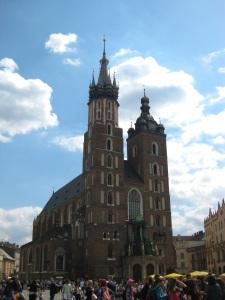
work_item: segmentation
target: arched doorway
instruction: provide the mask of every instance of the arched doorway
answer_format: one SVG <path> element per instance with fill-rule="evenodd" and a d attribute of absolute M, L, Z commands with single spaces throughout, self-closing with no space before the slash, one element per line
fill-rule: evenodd
<path fill-rule="evenodd" d="M 142 280 L 142 268 L 139 264 L 135 264 L 133 267 L 133 279 L 137 282 Z"/>
<path fill-rule="evenodd" d="M 154 265 L 152 264 L 148 264 L 146 267 L 146 274 L 147 276 L 151 275 L 155 273 L 154 270 Z"/>

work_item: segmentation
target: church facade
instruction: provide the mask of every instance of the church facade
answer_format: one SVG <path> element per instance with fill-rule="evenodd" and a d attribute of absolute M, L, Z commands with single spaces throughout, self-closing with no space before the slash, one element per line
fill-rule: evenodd
<path fill-rule="evenodd" d="M 145 94 L 141 99 L 141 112 L 135 123 L 135 127 L 128 130 L 127 145 L 127 160 L 124 159 L 123 130 L 119 127 L 118 112 L 119 105 L 118 98 L 119 89 L 115 77 L 111 80 L 107 67 L 108 63 L 104 45 L 103 55 L 100 61 L 100 71 L 97 81 L 93 78 L 89 87 L 88 118 L 87 130 L 84 135 L 83 156 L 83 173 L 78 176 L 53 194 L 41 212 L 33 222 L 33 230 L 32 241 L 21 247 L 21 278 L 28 280 L 35 278 L 41 279 L 53 277 L 61 277 L 74 279 L 79 277 L 102 278 L 108 275 L 112 275 L 116 278 L 126 278 L 130 276 L 137 280 L 142 279 L 147 275 L 158 273 L 162 274 L 172 271 L 175 267 L 175 257 L 172 238 L 171 214 L 169 188 L 167 155 L 165 130 L 163 125 L 156 122 L 150 112 L 149 99 Z"/>

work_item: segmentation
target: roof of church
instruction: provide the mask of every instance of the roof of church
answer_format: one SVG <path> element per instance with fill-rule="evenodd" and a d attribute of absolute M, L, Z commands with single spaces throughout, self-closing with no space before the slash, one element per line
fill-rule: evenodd
<path fill-rule="evenodd" d="M 132 167 L 126 159 L 124 162 L 124 170 L 125 180 L 131 181 L 136 183 L 143 184 L 143 182 L 139 175 L 136 172 Z"/>
<path fill-rule="evenodd" d="M 57 207 L 72 198 L 80 196 L 81 192 L 82 192 L 83 186 L 82 184 L 83 180 L 82 181 L 83 176 L 81 175 L 79 175 L 71 181 L 58 190 L 59 191 L 54 192 L 42 211 L 42 212 L 46 211 L 45 212 Z"/>

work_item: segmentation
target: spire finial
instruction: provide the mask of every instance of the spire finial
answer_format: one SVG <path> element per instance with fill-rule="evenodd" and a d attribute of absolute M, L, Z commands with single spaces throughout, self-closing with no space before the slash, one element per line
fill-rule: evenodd
<path fill-rule="evenodd" d="M 146 90 L 144 86 L 144 97 L 146 97 Z"/>
<path fill-rule="evenodd" d="M 103 36 L 103 56 L 105 56 L 106 55 L 105 48 L 106 41 L 105 34 Z"/>

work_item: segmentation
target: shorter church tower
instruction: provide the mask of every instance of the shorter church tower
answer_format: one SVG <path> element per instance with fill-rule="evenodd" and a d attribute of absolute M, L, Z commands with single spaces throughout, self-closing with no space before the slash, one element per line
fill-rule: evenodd
<path fill-rule="evenodd" d="M 144 187 L 142 194 L 143 202 L 143 218 L 144 226 L 142 230 L 145 234 L 146 238 L 152 243 L 156 256 L 154 260 L 156 263 L 152 264 L 152 270 L 154 268 L 154 273 L 158 273 L 162 274 L 174 268 L 174 250 L 172 240 L 172 231 L 168 172 L 167 152 L 166 143 L 166 136 L 164 132 L 164 126 L 160 123 L 158 124 L 150 113 L 149 99 L 146 95 L 144 90 L 144 95 L 141 99 L 141 115 L 136 119 L 135 128 L 130 128 L 128 131 L 127 145 L 128 163 L 138 175 L 143 183 Z"/>

